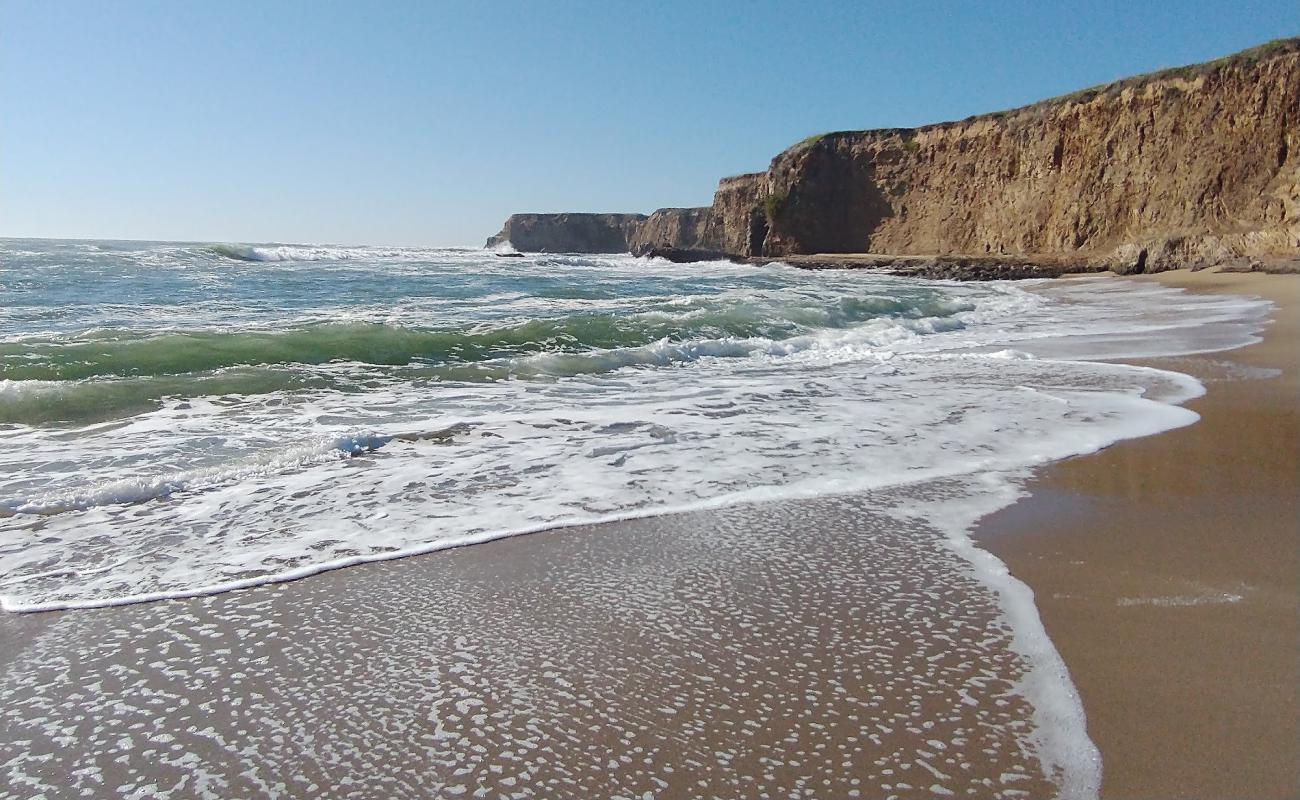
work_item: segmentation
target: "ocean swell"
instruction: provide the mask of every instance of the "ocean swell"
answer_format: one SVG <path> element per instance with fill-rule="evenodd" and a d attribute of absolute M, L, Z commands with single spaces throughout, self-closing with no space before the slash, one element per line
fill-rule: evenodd
<path fill-rule="evenodd" d="M 961 321 L 940 322 L 974 307 L 966 304 L 937 301 L 917 303 L 885 298 L 845 298 L 823 307 L 804 305 L 785 308 L 737 303 L 728 307 L 685 310 L 658 310 L 627 315 L 592 313 L 444 329 L 426 329 L 371 322 L 322 322 L 288 330 L 220 331 L 183 331 L 141 336 L 128 331 L 98 331 L 93 339 L 25 340 L 0 344 L 0 380 L 73 380 L 99 376 L 177 375 L 240 365 L 317 364 L 339 361 L 395 366 L 416 363 L 477 362 L 541 352 L 575 352 L 637 347 L 660 341 L 761 338 L 779 340 L 821 329 L 840 329 L 878 318 L 890 318 L 916 334 L 960 327 Z"/>
<path fill-rule="evenodd" d="M 127 417 L 157 409 L 168 399 L 182 400 L 196 397 L 249 396 L 280 392 L 299 391 L 337 386 L 341 383 L 327 374 L 281 368 L 232 367 L 195 375 L 167 375 L 132 377 L 110 376 L 76 380 L 0 379 L 0 424 L 47 425 L 83 424 Z"/>

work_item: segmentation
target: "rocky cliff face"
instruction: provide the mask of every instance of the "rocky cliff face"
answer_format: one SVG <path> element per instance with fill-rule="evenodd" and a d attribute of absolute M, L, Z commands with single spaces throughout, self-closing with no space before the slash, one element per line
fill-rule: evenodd
<path fill-rule="evenodd" d="M 920 128 L 843 132 L 809 138 L 778 155 L 765 172 L 724 179 L 708 209 L 665 209 L 631 226 L 622 250 L 664 246 L 756 257 L 835 253 L 995 257 L 1050 260 L 1139 271 L 1258 258 L 1300 259 L 1300 39 L 1288 39 L 1205 64 L 1141 76 L 1010 111 Z M 510 221 L 502 234 L 521 250 L 530 248 L 513 234 Z"/>
<path fill-rule="evenodd" d="M 500 232 L 487 240 L 486 247 L 491 248 L 508 243 L 518 250 L 528 252 L 603 253 L 627 252 L 633 235 L 648 218 L 641 214 L 564 213 L 552 214 L 524 213 L 510 216 Z"/>
<path fill-rule="evenodd" d="M 761 203 L 767 173 L 751 173 L 722 179 L 715 194 L 701 247 L 742 256 L 758 256 L 763 254 L 763 243 L 767 233 L 767 222 Z"/>
<path fill-rule="evenodd" d="M 1024 256 L 1073 254 L 1087 260 L 1110 260 L 1122 268 L 1163 268 L 1185 262 L 1297 252 L 1300 240 L 1300 40 L 1291 40 L 1214 63 L 1138 78 L 1010 112 L 917 129 L 837 133 L 810 139 L 776 156 L 766 174 L 762 201 L 769 213 L 769 231 L 762 246 L 765 255 L 830 252 L 1010 254 Z"/>
<path fill-rule="evenodd" d="M 711 211 L 709 207 L 692 208 L 669 208 L 656 210 L 630 235 L 628 251 L 639 254 L 658 248 L 684 248 L 694 249 L 702 247 L 703 238 L 706 234 Z"/>

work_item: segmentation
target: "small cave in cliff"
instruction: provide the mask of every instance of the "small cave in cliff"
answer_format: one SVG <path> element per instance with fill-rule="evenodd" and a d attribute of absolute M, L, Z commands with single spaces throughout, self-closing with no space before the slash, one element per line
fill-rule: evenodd
<path fill-rule="evenodd" d="M 1140 274 L 1145 273 L 1148 256 L 1148 249 L 1142 248 L 1139 253 L 1131 274 Z"/>
<path fill-rule="evenodd" d="M 768 231 L 768 221 L 766 216 L 760 209 L 750 214 L 748 244 L 748 256 L 762 256 Z"/>

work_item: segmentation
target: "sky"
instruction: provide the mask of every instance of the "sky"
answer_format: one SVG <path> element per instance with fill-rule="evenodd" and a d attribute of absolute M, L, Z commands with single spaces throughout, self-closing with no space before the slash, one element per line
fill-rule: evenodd
<path fill-rule="evenodd" d="M 1300 6 L 1295 1 L 1073 2 L 618 2 L 387 2 L 0 0 L 0 236 L 418 245 L 480 245 L 512 212 L 635 211 L 708 204 L 720 176 L 764 169 L 775 153 L 809 135 L 833 130 L 913 126 L 1009 108 L 1137 73 L 1216 58 L 1276 38 L 1300 34 Z"/>

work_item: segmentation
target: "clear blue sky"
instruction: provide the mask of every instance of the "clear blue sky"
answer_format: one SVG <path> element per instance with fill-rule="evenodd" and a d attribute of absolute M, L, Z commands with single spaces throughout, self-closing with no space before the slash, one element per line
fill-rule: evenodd
<path fill-rule="evenodd" d="M 0 236 L 78 237 L 410 244 L 480 244 L 511 211 L 649 211 L 659 206 L 707 204 L 719 176 L 762 169 L 776 152 L 809 134 L 840 129 L 917 125 L 1010 107 L 1139 72 L 1214 58 L 1274 38 L 1300 34 L 1300 3 L 1278 2 L 851 2 L 475 2 L 142 2 L 0 1 Z"/>

